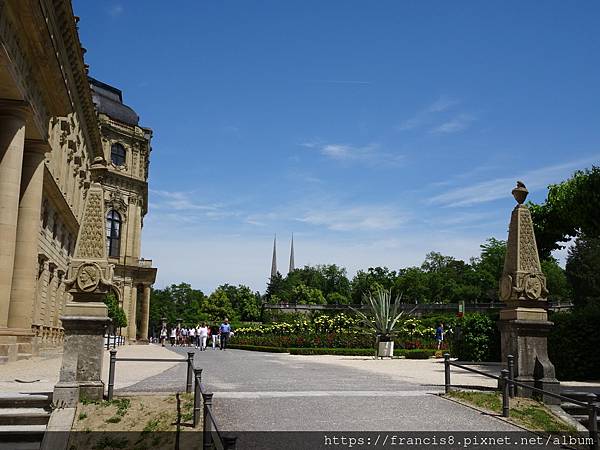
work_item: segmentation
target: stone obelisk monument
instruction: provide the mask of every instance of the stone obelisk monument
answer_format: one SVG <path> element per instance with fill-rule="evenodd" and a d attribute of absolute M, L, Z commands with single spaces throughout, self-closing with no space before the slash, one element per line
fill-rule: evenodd
<path fill-rule="evenodd" d="M 548 356 L 547 347 L 547 336 L 553 323 L 548 321 L 546 279 L 541 269 L 531 214 L 528 208 L 523 204 L 528 194 L 525 185 L 519 181 L 512 193 L 517 203 L 512 212 L 509 230 L 507 249 L 502 277 L 500 281 L 500 297 L 507 306 L 500 313 L 500 321 L 502 360 L 506 361 L 509 354 L 515 357 L 515 380 L 519 382 L 555 393 L 559 393 L 559 383 L 555 377 L 555 369 Z M 516 388 L 520 396 L 529 397 L 535 396 L 530 389 Z M 543 396 L 544 403 L 557 403 L 558 401 L 548 396 Z"/>
<path fill-rule="evenodd" d="M 74 407 L 80 398 L 99 400 L 103 398 L 104 386 L 101 380 L 103 353 L 104 332 L 109 320 L 107 316 L 107 308 L 103 301 L 112 284 L 113 267 L 108 264 L 106 253 L 104 199 L 103 189 L 99 183 L 93 182 L 87 191 L 83 217 L 76 245 L 75 253 L 70 265 L 68 279 L 66 283 L 73 300 L 65 305 L 64 314 L 61 318 L 65 334 L 63 358 L 59 381 L 55 387 L 53 400 L 56 405 L 67 407 Z M 98 173 L 105 169 L 105 161 L 94 161 L 92 168 Z"/>

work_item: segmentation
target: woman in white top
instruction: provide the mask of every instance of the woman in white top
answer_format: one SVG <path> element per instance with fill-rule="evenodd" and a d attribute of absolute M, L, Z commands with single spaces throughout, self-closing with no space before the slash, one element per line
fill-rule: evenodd
<path fill-rule="evenodd" d="M 204 322 L 200 328 L 199 327 L 200 344 L 200 348 L 203 352 L 206 348 L 207 341 L 208 335 L 208 328 L 207 326 Z"/>
<path fill-rule="evenodd" d="M 170 340 L 171 342 L 171 346 L 174 346 L 176 339 L 176 329 L 174 326 L 171 330 Z"/>

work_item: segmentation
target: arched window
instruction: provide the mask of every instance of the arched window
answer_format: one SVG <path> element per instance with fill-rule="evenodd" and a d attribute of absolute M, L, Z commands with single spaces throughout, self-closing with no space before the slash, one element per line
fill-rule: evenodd
<path fill-rule="evenodd" d="M 125 149 L 122 144 L 116 143 L 111 146 L 111 162 L 117 166 L 121 166 L 125 165 L 126 157 L 126 153 Z"/>
<path fill-rule="evenodd" d="M 121 227 L 122 223 L 121 216 L 118 212 L 114 210 L 110 210 L 107 215 L 106 227 L 107 239 L 107 246 L 108 256 L 111 257 L 118 258 L 120 255 L 120 237 Z"/>

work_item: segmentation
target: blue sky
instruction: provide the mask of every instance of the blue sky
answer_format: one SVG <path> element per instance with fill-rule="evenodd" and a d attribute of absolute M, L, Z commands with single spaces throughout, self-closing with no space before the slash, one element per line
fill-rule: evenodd
<path fill-rule="evenodd" d="M 157 287 L 184 280 L 208 293 L 221 283 L 244 283 L 263 292 L 269 273 L 274 232 L 278 237 L 279 268 L 286 274 L 291 232 L 295 238 L 296 265 L 334 263 L 346 267 L 351 276 L 359 269 L 382 264 L 394 269 L 419 264 L 432 249 L 464 260 L 479 254 L 479 245 L 491 236 L 505 240 L 513 200 L 509 192 L 519 178 L 529 187 L 531 201 L 544 201 L 547 184 L 561 182 L 574 171 L 600 162 L 600 3 L 591 1 L 495 2 L 301 0 L 179 1 L 176 8 L 157 0 L 101 1 L 73 0 L 75 13 L 80 16 L 80 35 L 92 76 L 123 89 L 125 101 L 140 114 L 142 124 L 155 129 L 150 170 L 150 210 L 144 225 L 143 254 L 159 267 Z"/>

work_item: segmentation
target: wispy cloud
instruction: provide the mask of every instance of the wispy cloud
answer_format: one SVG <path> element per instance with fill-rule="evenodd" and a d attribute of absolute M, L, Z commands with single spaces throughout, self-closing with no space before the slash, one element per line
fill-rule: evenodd
<path fill-rule="evenodd" d="M 194 193 L 186 191 L 176 191 L 152 190 L 149 191 L 158 198 L 157 203 L 152 207 L 156 208 L 178 210 L 186 210 L 190 211 L 192 210 L 215 211 L 219 209 L 220 205 L 208 205 L 196 202 L 193 198 Z"/>
<path fill-rule="evenodd" d="M 318 209 L 312 209 L 307 211 L 300 217 L 297 220 L 301 222 L 319 226 L 324 226 L 330 230 L 339 231 L 354 231 L 358 230 L 367 231 L 375 231 L 388 230 L 396 228 L 407 220 L 407 217 L 402 215 L 397 209 L 387 206 L 373 206 L 351 206 L 333 207 Z"/>
<path fill-rule="evenodd" d="M 355 146 L 346 144 L 332 143 L 327 144 L 312 142 L 307 142 L 300 145 L 308 148 L 318 150 L 321 154 L 329 159 L 344 163 L 358 163 L 366 165 L 370 167 L 397 167 L 403 164 L 404 159 L 404 155 L 381 150 L 379 145 L 374 143 L 363 146 Z"/>
<path fill-rule="evenodd" d="M 402 122 L 397 128 L 400 131 L 407 131 L 429 124 L 434 120 L 437 113 L 441 113 L 447 111 L 461 102 L 458 99 L 444 95 L 441 95 L 436 101 L 419 111 L 412 117 Z"/>
<path fill-rule="evenodd" d="M 548 166 L 520 173 L 516 173 L 509 177 L 502 177 L 450 190 L 431 198 L 429 203 L 436 204 L 448 207 L 467 206 L 475 204 L 483 203 L 507 197 L 515 184 L 516 180 L 521 180 L 526 184 L 529 191 L 545 188 L 550 184 L 559 182 L 569 176 L 573 170 L 582 168 L 591 163 L 597 162 L 600 158 L 599 154 L 592 157 L 575 160 L 560 164 Z"/>
<path fill-rule="evenodd" d="M 434 127 L 431 131 L 432 133 L 441 134 L 447 134 L 459 132 L 463 131 L 470 127 L 470 126 L 475 119 L 474 116 L 467 114 L 460 114 L 455 117 L 445 122 L 438 126 Z"/>
<path fill-rule="evenodd" d="M 124 8 L 122 4 L 118 3 L 117 4 L 113 4 L 108 10 L 108 14 L 113 17 L 115 17 L 119 16 L 124 13 Z"/>

